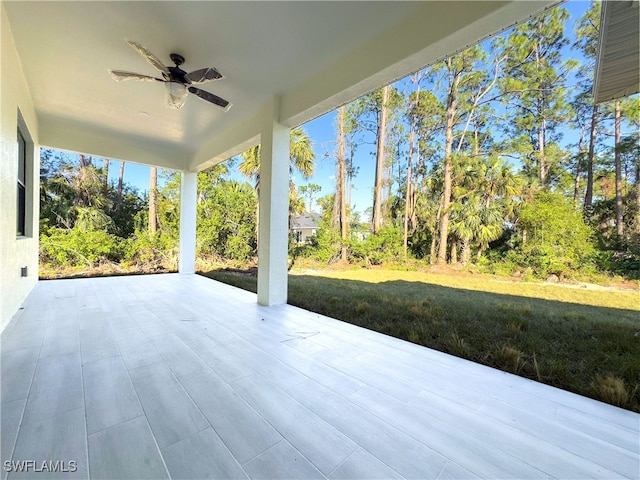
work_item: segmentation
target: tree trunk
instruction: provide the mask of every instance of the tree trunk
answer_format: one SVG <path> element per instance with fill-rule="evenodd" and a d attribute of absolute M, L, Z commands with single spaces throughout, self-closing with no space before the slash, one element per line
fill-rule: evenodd
<path fill-rule="evenodd" d="M 121 207 L 123 190 L 123 183 L 125 166 L 125 162 L 123 160 L 121 163 L 118 182 L 118 185 L 116 201 L 116 212 L 120 212 L 119 211 Z"/>
<path fill-rule="evenodd" d="M 538 128 L 538 157 L 539 175 L 539 179 L 541 187 L 545 188 L 548 183 L 548 163 L 545 156 L 545 133 L 546 123 L 543 118 L 542 121 Z"/>
<path fill-rule="evenodd" d="M 340 230 L 340 194 L 339 187 L 340 167 L 337 161 L 336 166 L 336 173 L 335 177 L 336 181 L 336 191 L 334 195 L 331 213 L 331 227 Z"/>
<path fill-rule="evenodd" d="M 634 232 L 638 237 L 637 241 L 640 241 L 640 162 L 636 162 L 635 179 L 635 196 L 636 206 L 634 218 Z"/>
<path fill-rule="evenodd" d="M 590 135 L 589 151 L 587 157 L 587 181 L 584 206 L 585 211 L 590 210 L 593 202 L 593 170 L 595 146 L 597 133 L 598 107 L 595 103 L 592 112 Z"/>
<path fill-rule="evenodd" d="M 404 227 L 403 250 L 405 262 L 408 257 L 408 240 L 410 217 L 412 221 L 412 229 L 416 227 L 413 221 L 415 214 L 415 195 L 413 187 L 413 165 L 415 150 L 415 136 L 417 127 L 416 122 L 416 117 L 412 111 L 410 119 L 409 148 L 407 170 L 406 191 L 404 221 Z M 418 106 L 420 99 L 420 83 L 423 73 L 416 73 L 412 78 L 412 82 L 418 84 L 415 93 L 415 101 L 411 107 Z"/>
<path fill-rule="evenodd" d="M 576 162 L 575 174 L 574 179 L 574 189 L 573 200 L 575 205 L 577 205 L 579 201 L 580 195 L 580 186 L 582 171 L 582 163 L 584 151 L 584 144 L 585 128 L 582 127 L 578 143 L 578 154 Z"/>
<path fill-rule="evenodd" d="M 81 168 L 84 168 L 90 166 L 92 163 L 92 157 L 81 154 L 80 153 L 79 158 Z"/>
<path fill-rule="evenodd" d="M 573 200 L 575 205 L 577 206 L 579 201 L 579 196 L 580 184 L 581 176 L 580 163 L 578 160 L 578 164 L 576 166 L 576 173 L 574 179 L 574 189 Z"/>
<path fill-rule="evenodd" d="M 150 179 L 149 202 L 149 220 L 148 225 L 150 234 L 153 235 L 157 232 L 157 167 L 150 167 Z"/>
<path fill-rule="evenodd" d="M 458 258 L 457 254 L 458 248 L 458 242 L 456 241 L 452 243 L 450 256 L 452 265 L 453 264 L 457 264 L 458 262 Z"/>
<path fill-rule="evenodd" d="M 352 201 L 353 181 L 353 174 L 352 170 L 348 168 L 346 174 L 346 185 L 345 189 L 346 199 L 346 204 L 350 206 L 352 205 Z"/>
<path fill-rule="evenodd" d="M 450 81 L 447 103 L 447 116 L 445 134 L 444 177 L 444 184 L 442 202 L 442 209 L 440 221 L 440 227 L 439 244 L 437 262 L 438 265 L 446 264 L 447 258 L 447 246 L 449 219 L 452 190 L 452 157 L 453 131 L 457 107 L 457 91 L 460 77 L 455 73 L 453 77 Z M 451 57 L 447 61 L 450 73 L 452 69 Z"/>
<path fill-rule="evenodd" d="M 309 190 L 309 196 L 308 194 L 309 202 L 308 213 L 310 214 L 312 213 L 313 199 L 313 191 Z"/>
<path fill-rule="evenodd" d="M 445 146 L 445 163 L 443 196 L 441 205 L 442 209 L 439 228 L 439 244 L 437 262 L 438 265 L 446 264 L 447 256 L 448 230 L 449 220 L 449 212 L 451 201 L 452 184 L 451 173 L 451 154 L 450 147 L 448 153 Z"/>
<path fill-rule="evenodd" d="M 434 228 L 434 231 L 431 240 L 430 251 L 429 264 L 433 266 L 436 262 L 436 254 L 437 240 L 437 236 Z"/>
<path fill-rule="evenodd" d="M 379 232 L 382 224 L 382 195 L 385 151 L 386 123 L 387 119 L 387 105 L 389 97 L 389 86 L 382 87 L 382 101 L 378 125 L 375 176 L 372 226 L 374 235 Z"/>
<path fill-rule="evenodd" d="M 347 248 L 346 244 L 348 232 L 348 224 L 346 202 L 346 167 L 344 141 L 344 124 L 346 112 L 346 106 L 341 106 L 338 111 L 338 153 L 337 157 L 338 169 L 338 173 L 336 193 L 337 200 L 339 203 L 339 221 L 341 240 L 341 257 L 343 261 L 347 261 Z"/>
<path fill-rule="evenodd" d="M 543 118 L 538 126 L 538 161 L 539 179 L 541 187 L 546 188 L 548 181 L 548 164 L 545 155 L 545 144 L 546 140 L 545 135 L 546 123 L 544 115 L 544 102 L 539 98 L 537 108 L 537 113 Z M 535 52 L 536 70 L 540 71 L 541 58 L 540 56 L 539 45 L 535 45 Z"/>
<path fill-rule="evenodd" d="M 409 218 L 411 209 L 412 189 L 412 166 L 414 151 L 414 139 L 415 123 L 412 118 L 410 129 L 409 140 L 408 162 L 407 169 L 405 204 L 405 208 L 403 222 L 404 229 L 403 236 L 403 248 L 404 260 L 406 261 L 408 257 L 408 242 Z"/>
<path fill-rule="evenodd" d="M 410 224 L 413 231 L 418 223 L 417 218 L 417 203 L 418 197 L 417 193 L 418 185 L 418 180 L 416 175 L 416 185 L 413 186 L 410 198 Z M 418 171 L 418 168 L 416 167 L 413 172 Z"/>
<path fill-rule="evenodd" d="M 469 252 L 468 254 L 469 247 L 469 243 L 468 239 L 463 239 L 461 245 L 460 257 L 461 257 L 462 264 L 466 266 L 468 262 Z"/>
<path fill-rule="evenodd" d="M 622 179 L 621 154 L 619 150 L 621 139 L 621 121 L 620 102 L 616 100 L 615 107 L 615 190 L 616 212 L 616 233 L 620 241 L 624 233 L 623 212 L 622 189 Z"/>
<path fill-rule="evenodd" d="M 110 160 L 105 158 L 104 161 L 103 168 L 104 172 L 103 185 L 104 191 L 106 192 L 108 188 L 108 180 L 109 166 Z"/>
<path fill-rule="evenodd" d="M 438 238 L 436 230 L 437 230 L 437 219 L 432 232 L 432 236 L 430 248 L 430 265 L 436 264 L 436 254 L 437 238 Z M 436 214 L 436 219 L 440 218 L 442 206 L 442 202 L 440 200 Z"/>

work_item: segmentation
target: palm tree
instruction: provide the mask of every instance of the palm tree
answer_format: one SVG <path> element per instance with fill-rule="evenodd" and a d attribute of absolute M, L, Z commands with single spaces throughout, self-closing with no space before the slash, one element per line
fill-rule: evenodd
<path fill-rule="evenodd" d="M 259 191 L 260 158 L 260 146 L 258 145 L 242 153 L 242 161 L 238 167 L 239 172 L 250 180 L 254 181 L 256 191 Z"/>
<path fill-rule="evenodd" d="M 511 166 L 505 163 L 503 159 L 490 157 L 484 161 L 481 167 L 481 190 L 484 191 L 484 201 L 488 208 L 496 197 L 509 198 L 518 195 L 520 192 L 519 178 L 513 173 Z"/>
<path fill-rule="evenodd" d="M 302 127 L 297 127 L 292 129 L 290 135 L 290 156 L 292 163 L 290 167 L 290 172 L 294 168 L 299 171 L 304 178 L 307 179 L 313 175 L 315 155 L 312 148 L 312 141 Z"/>
<path fill-rule="evenodd" d="M 484 206 L 481 211 L 482 217 L 482 222 L 476 234 L 476 239 L 479 244 L 479 247 L 477 253 L 477 260 L 479 261 L 483 253 L 488 247 L 490 242 L 498 239 L 503 234 L 504 228 L 504 221 L 500 209 L 495 206 Z"/>
<path fill-rule="evenodd" d="M 289 218 L 295 215 L 297 216 L 301 215 L 305 213 L 305 203 L 304 198 L 300 197 L 297 189 L 294 185 L 289 191 Z"/>
<path fill-rule="evenodd" d="M 450 231 L 461 244 L 461 259 L 464 264 L 469 263 L 472 245 L 477 247 L 478 260 L 490 242 L 499 238 L 503 231 L 505 218 L 513 204 L 513 197 L 520 192 L 518 181 L 510 166 L 501 159 L 493 157 L 484 158 L 470 157 L 463 157 L 456 163 L 453 175 L 455 186 L 453 190 L 450 224 Z M 455 242 L 451 252 L 454 257 L 456 247 Z"/>
<path fill-rule="evenodd" d="M 297 127 L 290 130 L 290 174 L 297 169 L 306 180 L 313 175 L 315 155 L 311 146 L 311 141 L 309 137 L 302 127 Z M 242 161 L 238 168 L 240 172 L 249 179 L 254 180 L 256 190 L 259 191 L 260 175 L 260 145 L 250 149 L 242 154 Z"/>
<path fill-rule="evenodd" d="M 290 189 L 289 196 L 290 199 L 298 197 L 296 186 L 291 179 L 294 170 L 298 171 L 305 180 L 313 176 L 315 155 L 312 148 L 311 140 L 302 127 L 297 127 L 290 130 L 290 152 L 289 175 L 290 179 L 289 184 Z M 259 145 L 250 149 L 242 154 L 242 161 L 238 168 L 241 174 L 254 181 L 255 188 L 259 196 L 260 188 L 260 147 Z M 290 200 L 289 215 L 289 226 L 292 213 L 292 206 Z M 258 217 L 259 213 L 257 210 L 256 214 Z M 256 229 L 258 226 L 258 222 L 256 222 Z"/>
<path fill-rule="evenodd" d="M 464 203 L 454 203 L 451 210 L 451 232 L 458 236 L 462 243 L 461 255 L 463 264 L 469 263 L 471 242 L 478 243 L 477 258 L 479 259 L 483 252 L 488 246 L 490 242 L 499 238 L 503 231 L 503 218 L 500 209 L 495 205 L 491 205 L 487 206 L 480 195 L 473 194 L 468 197 Z"/>
<path fill-rule="evenodd" d="M 99 208 L 90 206 L 86 207 L 76 206 L 75 208 L 77 216 L 75 223 L 75 227 L 83 231 L 104 230 L 108 228 L 112 223 L 112 219 Z"/>

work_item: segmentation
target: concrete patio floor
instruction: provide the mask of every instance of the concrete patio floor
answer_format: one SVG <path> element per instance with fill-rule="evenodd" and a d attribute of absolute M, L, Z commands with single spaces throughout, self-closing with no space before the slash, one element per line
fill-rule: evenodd
<path fill-rule="evenodd" d="M 640 415 L 287 305 L 266 308 L 256 305 L 255 295 L 199 276 L 164 275 L 41 281 L 1 336 L 1 433 L 2 477 L 61 478 L 400 478 L 423 479 L 480 478 L 638 478 L 640 474 Z M 22 466 L 27 472 L 14 472 L 20 461 L 33 461 Z"/>

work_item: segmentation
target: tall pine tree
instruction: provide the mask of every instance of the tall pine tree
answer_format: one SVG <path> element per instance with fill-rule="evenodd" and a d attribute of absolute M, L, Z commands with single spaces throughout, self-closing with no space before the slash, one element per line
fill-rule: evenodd
<path fill-rule="evenodd" d="M 561 54 L 561 49 L 569 42 L 564 34 L 565 23 L 569 15 L 565 8 L 553 8 L 525 23 L 516 27 L 507 38 L 497 36 L 494 45 L 508 53 L 504 75 L 500 83 L 509 122 L 506 128 L 508 137 L 512 140 L 510 147 L 520 158 L 528 175 L 539 182 L 544 189 L 550 185 L 555 168 L 561 160 L 561 150 L 558 143 L 561 137 L 561 128 L 569 117 L 571 112 L 567 97 L 566 79 L 575 66 L 575 60 L 565 60 Z"/>

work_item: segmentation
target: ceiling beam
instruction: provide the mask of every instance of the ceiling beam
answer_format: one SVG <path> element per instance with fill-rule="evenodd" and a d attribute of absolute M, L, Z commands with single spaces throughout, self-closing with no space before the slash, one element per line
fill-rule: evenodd
<path fill-rule="evenodd" d="M 128 135 L 118 131 L 110 131 L 104 128 L 96 129 L 86 123 L 63 119 L 58 116 L 49 119 L 45 114 L 40 114 L 38 119 L 40 127 L 39 141 L 41 145 L 57 149 L 124 161 L 173 169 L 185 169 L 191 155 L 183 150 L 168 142 L 161 143 L 155 138 L 150 141 L 146 142 L 137 135 Z"/>

